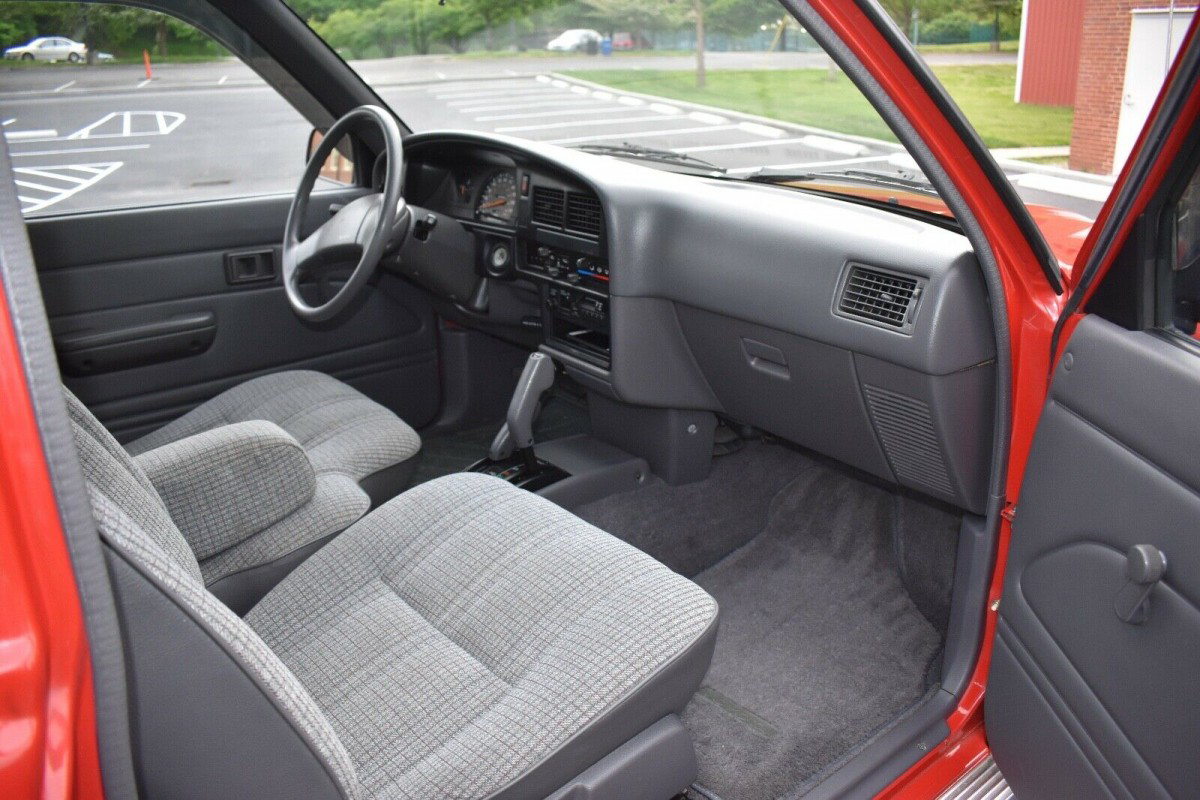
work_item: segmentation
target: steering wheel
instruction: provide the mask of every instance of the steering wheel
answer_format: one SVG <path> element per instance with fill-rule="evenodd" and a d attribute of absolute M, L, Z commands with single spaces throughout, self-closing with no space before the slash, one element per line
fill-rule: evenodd
<path fill-rule="evenodd" d="M 389 243 L 398 243 L 407 232 L 411 215 L 402 196 L 402 140 L 399 128 L 391 113 L 376 105 L 364 105 L 351 110 L 330 127 L 310 158 L 288 213 L 282 250 L 282 276 L 289 303 L 297 315 L 306 320 L 325 321 L 337 315 L 360 293 L 374 272 Z M 306 238 L 300 240 L 300 231 L 307 214 L 311 193 L 322 166 L 333 149 L 349 131 L 361 128 L 366 123 L 376 125 L 383 137 L 386 161 L 382 192 L 372 192 L 345 205 Z M 310 305 L 301 294 L 299 284 L 303 278 L 316 276 L 324 269 L 356 261 L 356 265 L 347 281 L 329 300 L 319 305 Z"/>

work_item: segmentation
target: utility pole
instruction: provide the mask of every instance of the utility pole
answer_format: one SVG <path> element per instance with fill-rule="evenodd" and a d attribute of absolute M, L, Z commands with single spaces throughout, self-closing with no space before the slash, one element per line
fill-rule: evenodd
<path fill-rule="evenodd" d="M 695 19 L 696 45 L 695 49 L 696 55 L 696 87 L 703 88 L 706 84 L 704 15 L 703 0 L 693 0 L 693 8 Z"/>

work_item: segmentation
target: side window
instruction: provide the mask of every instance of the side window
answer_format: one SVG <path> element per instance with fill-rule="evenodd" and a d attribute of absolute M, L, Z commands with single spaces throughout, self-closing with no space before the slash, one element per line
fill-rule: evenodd
<path fill-rule="evenodd" d="M 1171 255 L 1170 305 L 1172 322 L 1177 329 L 1190 336 L 1197 333 L 1197 322 L 1200 318 L 1200 166 L 1192 174 L 1183 192 L 1173 207 L 1172 214 L 1174 240 Z"/>
<path fill-rule="evenodd" d="M 120 6 L 78 3 L 0 2 L 0 38 L 8 68 L 0 72 L 1 122 L 12 158 L 22 211 L 25 217 L 236 198 L 295 191 L 303 170 L 308 138 L 313 126 L 284 97 L 209 36 L 181 21 L 156 12 Z M 39 36 L 54 52 L 40 53 Z"/>

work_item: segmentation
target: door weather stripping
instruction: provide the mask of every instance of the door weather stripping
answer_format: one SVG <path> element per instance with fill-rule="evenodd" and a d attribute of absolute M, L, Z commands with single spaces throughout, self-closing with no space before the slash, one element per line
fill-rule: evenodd
<path fill-rule="evenodd" d="M 938 797 L 938 800 L 1011 800 L 1014 796 L 1006 781 L 990 754 L 988 758 L 962 777 L 951 787 Z"/>

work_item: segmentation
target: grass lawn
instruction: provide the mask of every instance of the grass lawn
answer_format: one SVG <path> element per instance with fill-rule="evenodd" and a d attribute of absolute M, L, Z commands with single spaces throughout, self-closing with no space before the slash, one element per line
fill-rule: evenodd
<path fill-rule="evenodd" d="M 696 88 L 692 71 L 618 70 L 569 72 L 573 76 L 617 88 L 683 100 L 841 132 L 895 141 L 892 133 L 871 106 L 841 72 L 831 78 L 826 70 L 803 69 L 799 70 L 732 70 L 710 71 L 705 89 Z M 1071 108 L 1014 104 L 1015 65 L 983 65 L 940 67 L 934 71 L 989 147 L 1051 146 L 1069 144 L 1073 112 Z"/>

